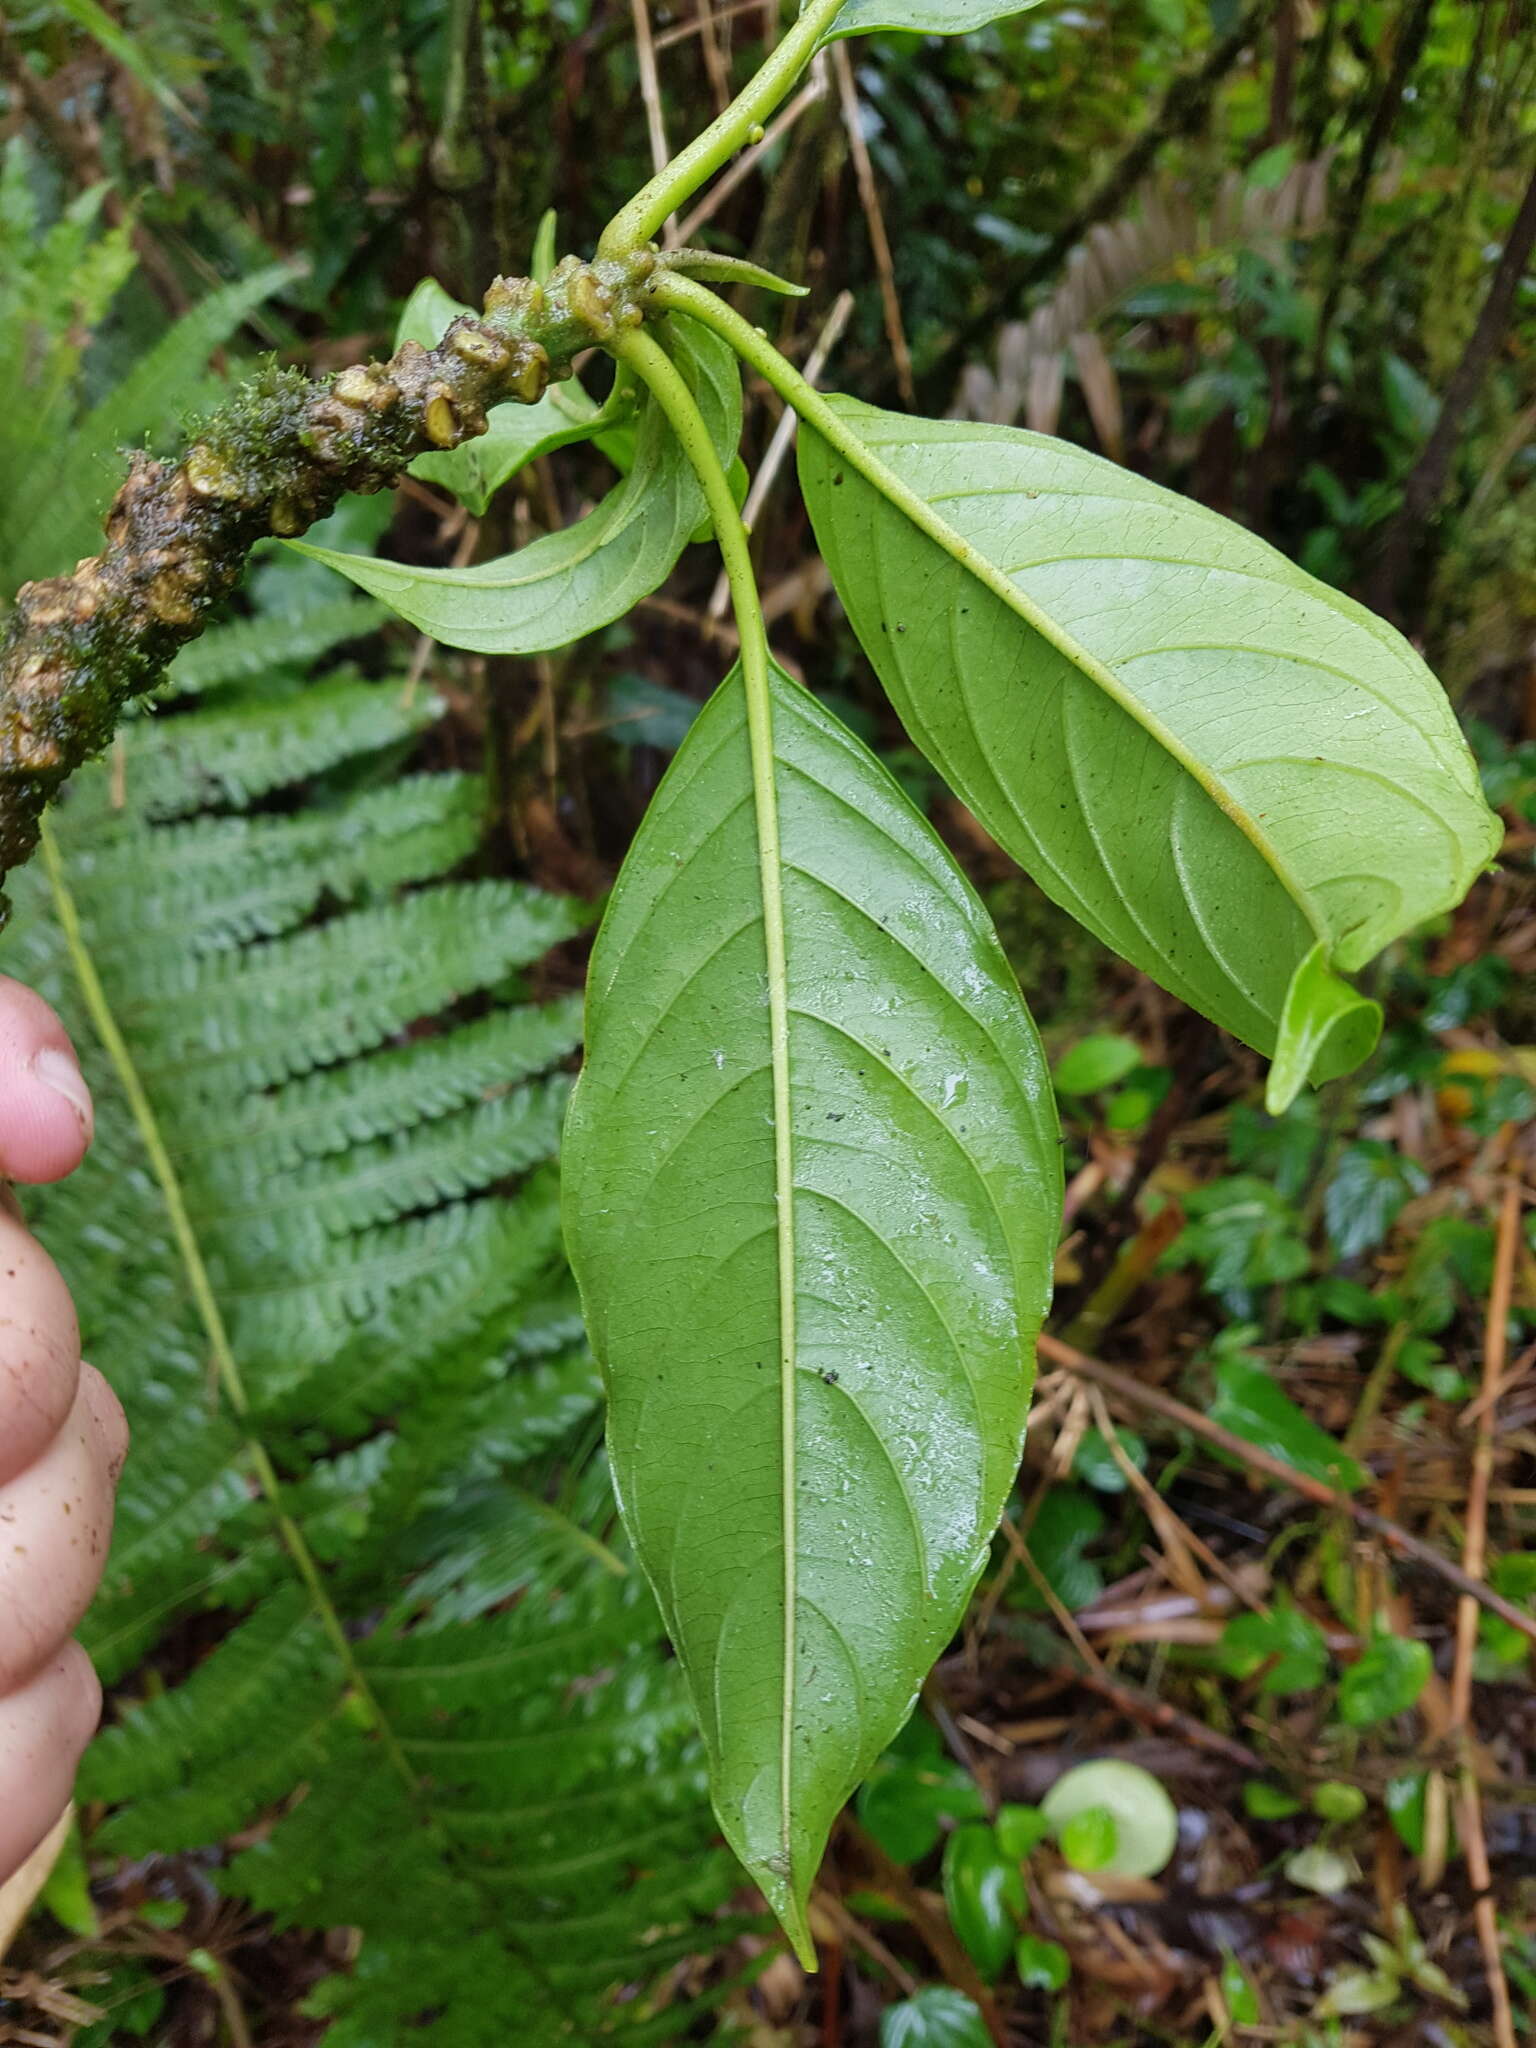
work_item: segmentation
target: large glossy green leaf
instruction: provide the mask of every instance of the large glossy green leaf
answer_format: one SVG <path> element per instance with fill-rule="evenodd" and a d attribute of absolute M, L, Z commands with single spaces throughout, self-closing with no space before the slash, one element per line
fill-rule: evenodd
<path fill-rule="evenodd" d="M 825 44 L 849 36 L 888 30 L 903 30 L 920 34 L 949 36 L 967 33 L 1000 19 L 1027 11 L 1039 0 L 848 0 L 821 41 Z"/>
<path fill-rule="evenodd" d="M 608 908 L 590 971 L 586 1066 L 573 1094 L 563 1158 L 566 1235 L 610 1401 L 610 1446 L 622 1507 L 693 1690 L 723 1830 L 804 1951 L 806 1899 L 834 1815 L 906 1718 L 921 1680 L 958 1621 L 1016 1469 L 1060 1206 L 1059 1144 L 1045 1066 L 1033 1027 L 987 917 L 951 858 L 874 757 L 805 692 L 775 670 L 772 687 L 773 757 L 764 804 L 779 826 L 788 1024 L 778 1056 L 791 1107 L 787 1130 L 776 1129 L 767 932 L 743 684 L 734 672 L 692 725 L 643 823 Z M 782 1137 L 793 1198 L 781 1213 L 774 1196 Z"/>
<path fill-rule="evenodd" d="M 655 403 L 643 400 L 632 468 L 594 510 L 570 527 L 541 537 L 514 553 L 477 566 L 431 569 L 292 542 L 288 544 L 343 573 L 439 642 L 477 652 L 523 654 L 560 647 L 617 619 L 664 581 L 704 514 L 703 496 L 676 440 Z M 718 338 L 684 316 L 673 314 L 665 324 L 665 345 L 695 396 L 721 460 L 732 462 L 740 429 L 740 379 L 733 354 Z"/>
<path fill-rule="evenodd" d="M 834 398 L 844 449 L 802 431 L 801 476 L 821 546 L 856 630 L 910 732 L 986 826 L 1053 898 L 1168 989 L 1274 1059 L 1271 1107 L 1282 1107 L 1303 1083 L 1349 1070 L 1374 1044 L 1380 1014 L 1339 980 L 1403 931 L 1457 902 L 1498 844 L 1499 831 L 1448 703 L 1425 664 L 1393 629 L 1221 516 L 1058 440 L 1009 428 L 905 418 Z"/>

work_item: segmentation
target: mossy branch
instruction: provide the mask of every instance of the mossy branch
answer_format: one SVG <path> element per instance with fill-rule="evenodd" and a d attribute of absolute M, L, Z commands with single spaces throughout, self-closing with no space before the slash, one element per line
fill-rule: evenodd
<path fill-rule="evenodd" d="M 208 420 L 178 463 L 137 455 L 105 521 L 107 548 L 69 574 L 23 585 L 0 651 L 0 879 L 35 850 L 42 811 L 74 769 L 108 744 L 126 700 L 155 688 L 178 650 L 197 635 L 240 580 L 250 548 L 266 535 L 295 536 L 329 513 L 344 494 L 386 489 L 419 453 L 454 447 L 486 431 L 487 408 L 507 401 L 536 402 L 550 382 L 569 375 L 574 355 L 641 323 L 641 296 L 656 259 L 648 249 L 613 261 L 565 259 L 544 284 L 499 278 L 486 293 L 483 316 L 459 316 L 433 350 L 408 341 L 388 360 L 352 366 L 321 382 L 292 369 L 269 368 L 241 388 Z"/>

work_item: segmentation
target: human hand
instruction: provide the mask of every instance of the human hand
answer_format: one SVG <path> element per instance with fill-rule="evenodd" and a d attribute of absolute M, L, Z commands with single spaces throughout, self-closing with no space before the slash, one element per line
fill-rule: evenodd
<path fill-rule="evenodd" d="M 100 1687 L 83 1649 L 69 1639 L 97 1586 L 106 1561 L 115 1482 L 127 1450 L 127 1427 L 120 1405 L 100 1374 L 82 1363 L 76 1315 L 61 1275 L 26 1227 L 9 1188 L 0 1188 L 0 1883 L 12 1873 L 48 1832 L 67 1804 L 79 1756 L 98 1725 Z M 49 1007 L 24 985 L 0 976 L 0 1181 L 47 1182 L 63 1178 L 81 1162 L 93 1131 L 91 1101 L 63 1028 Z"/>

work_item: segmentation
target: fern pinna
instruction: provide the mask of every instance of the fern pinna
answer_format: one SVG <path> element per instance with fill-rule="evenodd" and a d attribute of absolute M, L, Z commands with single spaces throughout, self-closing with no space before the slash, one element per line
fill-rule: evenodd
<path fill-rule="evenodd" d="M 484 792 L 473 776 L 399 773 L 404 754 L 439 711 L 428 693 L 338 673 L 295 692 L 292 662 L 372 621 L 372 607 L 336 601 L 324 572 L 294 568 L 276 577 L 278 605 L 208 637 L 186 681 L 203 701 L 131 726 L 111 761 L 81 779 L 19 895 L 11 959 L 69 1018 L 98 1090 L 98 1142 L 84 1172 L 38 1199 L 39 1221 L 136 1426 L 111 1565 L 86 1641 L 119 1700 L 81 1778 L 94 1853 L 136 1856 L 246 1844 L 218 1861 L 218 1883 L 284 1922 L 361 1930 L 357 1965 L 316 1994 L 334 2042 L 380 2048 L 425 2019 L 443 2044 L 648 2039 L 677 2025 L 633 1992 L 724 1930 L 702 1926 L 737 1881 L 713 1837 L 686 1707 L 652 1601 L 618 1541 L 596 1435 L 599 1390 L 561 1262 L 553 1160 L 580 999 L 529 1000 L 522 974 L 587 920 L 583 908 L 512 882 L 455 879 L 476 849 Z M 169 1690 L 151 1660 L 188 1616 L 215 1614 L 228 1628 Z"/>

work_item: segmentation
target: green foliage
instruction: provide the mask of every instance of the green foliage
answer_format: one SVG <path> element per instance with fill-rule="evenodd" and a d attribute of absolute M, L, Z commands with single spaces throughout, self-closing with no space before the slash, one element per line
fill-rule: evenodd
<path fill-rule="evenodd" d="M 1017 1940 L 1014 1954 L 1015 1968 L 1021 1985 L 1026 1989 L 1056 1992 L 1065 1988 L 1071 1973 L 1070 1958 L 1059 1943 L 1026 1933 Z"/>
<path fill-rule="evenodd" d="M 1498 837 L 1449 708 L 1408 642 L 1232 523 L 1059 441 L 818 399 L 761 333 L 698 283 L 774 285 L 744 256 L 709 251 L 656 269 L 642 336 L 590 322 L 619 360 L 617 409 L 651 352 L 634 430 L 567 392 L 495 418 L 483 441 L 417 465 L 476 514 L 535 455 L 590 437 L 624 474 L 594 512 L 500 560 L 437 569 L 324 543 L 304 547 L 445 643 L 485 654 L 541 653 L 610 624 L 661 584 L 710 508 L 730 580 L 743 663 L 687 732 L 675 698 L 643 703 L 645 742 L 680 751 L 618 884 L 594 967 L 592 1060 L 575 1096 L 565 1208 L 591 1335 L 611 1390 L 613 1460 L 641 1567 L 655 1583 L 704 1732 L 722 1824 L 804 1952 L 808 1888 L 835 1808 L 892 1736 L 962 1611 L 1015 1466 L 1054 1233 L 1058 1156 L 1037 1044 L 985 918 L 936 842 L 833 713 L 769 665 L 755 576 L 721 467 L 741 486 L 738 355 L 802 414 L 802 481 L 834 583 L 909 732 L 980 819 L 1092 933 L 1272 1058 L 1270 1108 L 1360 1063 L 1381 1017 L 1341 976 L 1461 897 Z M 103 1115 L 108 1196 L 47 1198 L 157 1451 L 124 1496 L 124 1536 L 92 1632 L 103 1665 L 123 1672 L 194 1615 L 215 1646 L 102 1740 L 85 1783 L 113 1808 L 98 1845 L 126 1853 L 246 1836 L 220 1881 L 278 1917 L 363 1928 L 360 1965 L 316 1994 L 343 2044 L 425 2030 L 483 2041 L 654 2032 L 644 1999 L 603 2000 L 698 1944 L 732 1873 L 709 1855 L 681 1692 L 587 1446 L 597 1394 L 559 1269 L 551 1171 L 576 1006 L 528 1001 L 524 974 L 580 921 L 570 906 L 503 882 L 464 880 L 483 797 L 464 777 L 397 775 L 433 704 L 338 672 L 281 706 L 240 694 L 241 679 L 330 650 L 374 614 L 294 580 L 315 602 L 227 629 L 179 678 L 211 707 L 132 734 L 62 827 L 60 909 L 72 904 L 169 1150 Z M 1301 1110 L 1244 1129 L 1245 1171 L 1194 1192 L 1173 1263 L 1196 1264 L 1227 1309 L 1387 1328 L 1402 1369 L 1445 1391 L 1432 1344 L 1471 1265 L 1449 1241 L 1381 1290 L 1313 1268 L 1309 1177 L 1341 1261 L 1383 1243 L 1422 1176 L 1375 1136 L 1325 1161 L 1317 1120 Z M 57 0 L 174 121 L 206 67 L 263 117 L 320 94 L 369 175 L 456 196 L 487 175 L 470 103 L 540 62 L 472 7 L 423 27 L 420 74 L 356 7 L 318 10 L 297 84 L 257 76 L 255 29 L 220 21 L 199 47 L 175 6 L 144 49 L 92 0 Z M 1131 310 L 1185 315 L 1203 354 L 1220 284 L 1247 315 L 1169 399 L 1175 437 L 1270 454 L 1287 350 L 1315 356 L 1313 380 L 1369 378 L 1385 474 L 1359 479 L 1314 459 L 1296 496 L 1322 506 L 1302 559 L 1340 578 L 1385 517 L 1436 413 L 1435 382 L 1388 341 L 1358 369 L 1333 303 L 1301 288 L 1294 251 L 1237 249 L 1197 287 Z M 39 392 L 0 432 L 0 455 L 35 488 L 43 450 L 82 404 L 78 330 L 122 282 L 127 234 L 98 235 L 88 194 L 25 266 L 7 368 Z M 870 1783 L 866 1820 L 912 1856 L 938 1845 L 955 1924 L 989 1975 L 1015 1952 L 1025 1818 L 988 1829 L 917 1740 Z M 740 100 L 611 222 L 602 249 L 635 250 L 750 138 L 821 42 L 876 27 L 942 34 L 999 18 L 990 0 L 810 0 Z M 1236 1326 L 1215 1346 L 1213 1417 L 1298 1470 L 1354 1487 L 1366 1473 L 1281 1390 Z M 1052 1793 L 1068 1859 L 1145 1875 L 1172 1854 L 1173 1806 L 1096 1764 Z M 960 183 L 912 112 L 937 54 L 897 42 L 870 57 L 873 147 L 917 217 L 924 180 Z M 1093 1034 L 1066 1054 L 1059 1080 L 1111 1131 L 1144 1125 L 1172 1080 L 1119 1035 Z M 226 291 L 84 423 L 80 462 L 107 437 L 155 430 L 159 384 L 197 370 L 236 299 Z M 1327 61 L 1311 150 L 1261 140 L 1293 111 L 1235 96 L 1246 200 L 1326 184 Z M 1059 1487 L 1029 1532 L 1041 1575 L 1070 1606 L 1099 1591 L 1097 1504 Z M 1285 1609 L 1229 1628 L 1218 1659 L 1282 1693 L 1320 1668 L 1316 1628 Z M 1381 1634 L 1342 1678 L 1342 1719 L 1366 1727 L 1416 1699 L 1428 1652 Z M 1108 447 L 1124 445 L 1117 374 L 1085 318 L 1068 331 L 1081 397 Z M 968 2041 L 980 2015 L 942 1991 L 887 2013 L 883 2041 Z M 52 551 L 84 492 L 79 473 L 41 517 L 14 503 L 0 543 Z M 1007 98 L 1030 100 L 1031 50 L 1057 62 L 1081 19 L 1066 9 L 1022 32 Z M 1492 995 L 1476 962 L 1441 978 L 1428 1028 L 1460 1023 Z M 966 324 L 934 236 L 899 253 L 933 275 L 928 323 Z M 1528 1106 L 1508 1072 L 1468 1110 L 1486 1136 Z M 458 303 L 429 281 L 407 306 L 404 331 L 430 336 Z M 36 230 L 24 178 L 0 184 L 7 247 Z M 1439 1071 L 1423 1030 L 1370 1086 Z M 172 1170 L 197 1236 L 194 1258 L 156 1205 Z M 1102 1492 L 1123 1475 L 1094 1436 L 1073 1469 Z M 32 903 L 36 977 L 60 980 L 58 940 Z M 1132 10 L 1176 43 L 1193 27 L 1182 0 Z M 996 213 L 977 232 L 1026 257 L 1035 232 Z M 401 150 L 400 105 L 420 100 L 437 129 Z M 1311 1883 L 1341 1889 L 1345 1859 L 1312 1850 Z M 211 1350 L 228 1412 L 194 1396 Z M 497 159 L 495 243 L 516 181 Z"/>
<path fill-rule="evenodd" d="M 1043 1814 L 1057 1834 L 1064 1856 L 1082 1870 L 1105 1870 L 1124 1877 L 1151 1877 L 1159 1873 L 1171 1859 L 1178 1840 L 1178 1815 L 1164 1786 L 1144 1768 L 1121 1759 L 1107 1758 L 1078 1765 L 1056 1781 L 1041 1804 Z"/>
<path fill-rule="evenodd" d="M 1115 1864 L 1118 1850 L 1118 1831 L 1115 1816 L 1106 1806 L 1094 1804 L 1072 1813 L 1062 1820 L 1058 1832 L 1059 1845 L 1063 1856 L 1073 1868 L 1087 1874 L 1109 1869 Z"/>
<path fill-rule="evenodd" d="M 531 1003 L 519 977 L 583 920 L 573 905 L 515 883 L 455 879 L 476 846 L 483 793 L 474 777 L 390 775 L 395 750 L 439 710 L 392 679 L 319 685 L 306 700 L 222 690 L 210 708 L 131 727 L 115 767 L 87 774 L 57 830 L 58 905 L 36 871 L 25 878 L 11 959 L 72 1018 L 100 1106 L 92 1163 L 38 1202 L 42 1226 L 75 1291 L 86 1341 L 107 1357 L 141 1445 L 122 1481 L 115 1548 L 85 1639 L 106 1677 L 129 1673 L 184 1616 L 211 1642 L 177 1684 L 127 1696 L 84 1762 L 81 1796 L 109 1809 L 91 1844 L 96 1855 L 164 1854 L 246 1839 L 217 1872 L 220 1887 L 289 1923 L 362 1930 L 358 1962 L 313 1994 L 337 2047 L 399 2039 L 427 2018 L 443 2043 L 655 2038 L 646 1999 L 610 2007 L 611 1988 L 646 1981 L 718 1937 L 709 1920 L 735 1881 L 712 1836 L 688 1709 L 651 1600 L 615 1534 L 606 1468 L 585 1451 L 599 1390 L 560 1267 L 552 1159 L 580 1015 L 574 998 Z M 57 910 L 68 903 L 149 1098 L 238 1375 L 211 1396 L 207 1359 L 221 1355 L 136 1121 L 89 1034 Z M 125 2039 L 143 2028 L 127 2004 L 113 2009 Z"/>
<path fill-rule="evenodd" d="M 951 36 L 965 34 L 997 20 L 1024 12 L 1039 0 L 847 0 L 821 41 L 825 44 L 845 37 L 885 30 L 899 30 L 924 35 Z"/>
<path fill-rule="evenodd" d="M 1117 1034 L 1090 1034 L 1075 1043 L 1057 1063 L 1052 1077 L 1059 1092 L 1071 1096 L 1097 1093 L 1125 1079 L 1141 1062 L 1140 1050 L 1133 1041 Z"/>
<path fill-rule="evenodd" d="M 134 257 L 127 225 L 101 228 L 104 186 L 89 189 L 44 230 L 31 157 L 20 136 L 10 139 L 0 163 L 0 389 L 10 396 L 0 427 L 0 470 L 7 484 L 0 510 L 0 600 L 30 578 L 50 575 L 99 546 L 101 504 L 120 476 L 123 451 L 181 428 L 202 397 L 217 388 L 207 371 L 208 359 L 287 280 L 287 266 L 268 266 L 208 294 L 92 403 L 85 395 L 92 380 L 88 343 L 132 270 Z"/>
<path fill-rule="evenodd" d="M 1351 1727 L 1366 1728 L 1413 1707 L 1430 1675 L 1432 1663 L 1429 1647 L 1416 1639 L 1402 1637 L 1383 1629 L 1375 1633 L 1357 1660 L 1344 1673 L 1340 1683 L 1339 1710 L 1342 1720 Z"/>
<path fill-rule="evenodd" d="M 1331 970 L 1360 968 L 1388 940 L 1461 897 L 1498 842 L 1468 751 L 1438 685 L 1406 642 L 1230 523 L 1093 456 L 1012 429 L 910 420 L 838 399 L 800 440 L 802 480 L 820 543 L 859 638 L 910 732 L 994 835 L 1063 907 L 1170 990 L 1275 1058 L 1270 1107 L 1283 1109 L 1306 1077 L 1322 1081 L 1359 1064 L 1380 1029 L 1375 1005 L 1349 995 Z"/>
<path fill-rule="evenodd" d="M 1366 1484 L 1367 1475 L 1359 1463 L 1295 1404 L 1255 1357 L 1233 1344 L 1226 1347 L 1215 1362 L 1216 1396 L 1208 1410 L 1211 1420 L 1294 1468 L 1348 1492 Z"/>
<path fill-rule="evenodd" d="M 1063 1605 L 1074 1611 L 1091 1603 L 1104 1588 L 1104 1577 L 1087 1552 L 1106 1527 L 1106 1516 L 1089 1494 L 1074 1486 L 1057 1485 L 1047 1494 L 1033 1520 L 1027 1539 L 1030 1555 L 1042 1579 Z M 1044 1594 L 1032 1584 L 1024 1583 L 1012 1595 L 1013 1604 L 1031 1612 L 1046 1608 Z"/>
<path fill-rule="evenodd" d="M 916 1687 L 954 1629 L 1018 1464 L 1033 1335 L 1044 1306 L 1059 1198 L 1058 1155 L 1039 1046 L 983 912 L 942 845 L 863 746 L 779 671 L 771 683 L 777 894 L 766 893 L 757 847 L 746 691 L 735 671 L 690 729 L 617 883 L 592 963 L 587 1061 L 573 1101 L 564 1159 L 567 1237 L 607 1388 L 619 1491 L 701 1713 L 722 1827 L 774 1904 L 797 1926 L 832 1818 L 905 1719 Z M 777 1043 L 763 988 L 784 974 L 788 955 L 786 1040 Z M 724 1227 L 699 1262 L 701 1217 Z M 795 1321 L 783 1323 L 784 1289 L 795 1290 Z M 789 1203 L 778 1191 L 789 1153 Z"/>
<path fill-rule="evenodd" d="M 1223 1630 L 1216 1654 L 1223 1670 L 1243 1680 L 1258 1675 L 1260 1693 L 1282 1695 L 1315 1692 L 1323 1683 L 1328 1667 L 1327 1641 L 1317 1624 L 1295 1607 L 1281 1602 L 1267 1613 L 1248 1613 L 1232 1618 Z"/>
<path fill-rule="evenodd" d="M 977 2005 L 964 1994 L 945 1986 L 926 1986 L 912 1998 L 888 2007 L 881 2017 L 880 2048 L 990 2048 L 991 2038 Z"/>
<path fill-rule="evenodd" d="M 1170 1254 L 1171 1264 L 1196 1263 L 1204 1270 L 1206 1286 L 1236 1315 L 1252 1313 L 1261 1289 L 1295 1279 L 1309 1270 L 1311 1261 L 1294 1210 L 1277 1186 L 1250 1174 L 1219 1178 L 1190 1193 L 1184 1204 L 1189 1221 Z"/>
<path fill-rule="evenodd" d="M 938 1846 L 944 1823 L 983 1819 L 987 1810 L 982 1793 L 970 1773 L 945 1756 L 937 1730 L 924 1714 L 915 1714 L 867 1776 L 858 1793 L 857 1810 L 860 1823 L 894 1861 L 904 1864 L 916 1863 Z"/>
<path fill-rule="evenodd" d="M 1424 1190 L 1429 1182 L 1424 1170 L 1380 1140 L 1362 1139 L 1348 1146 L 1340 1156 L 1324 1196 L 1324 1213 L 1332 1243 L 1339 1258 L 1344 1261 L 1381 1243 L 1408 1199 Z"/>
<path fill-rule="evenodd" d="M 1004 1851 L 993 1828 L 983 1822 L 969 1822 L 954 1829 L 945 1843 L 942 1872 L 944 1898 L 951 1924 L 984 1978 L 992 1981 L 1001 1974 L 1012 1953 L 1027 1899 L 1018 1859 Z"/>

